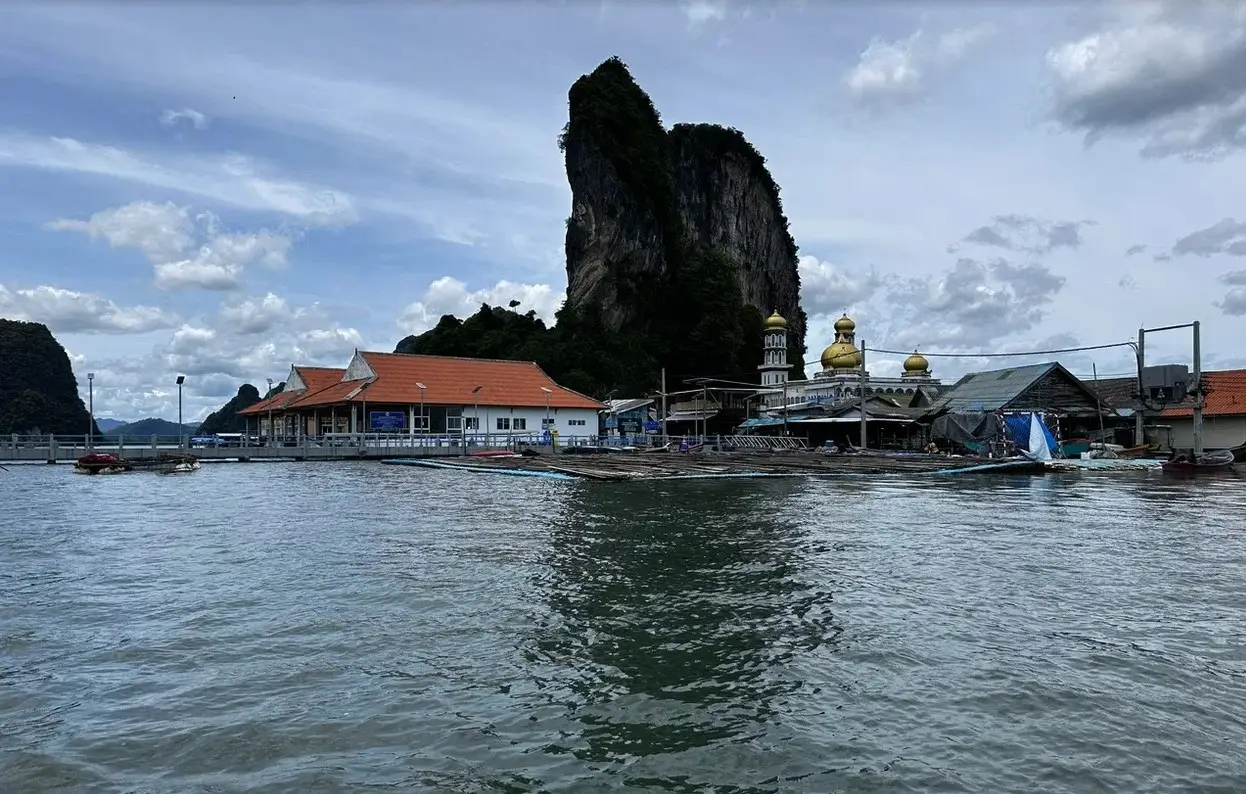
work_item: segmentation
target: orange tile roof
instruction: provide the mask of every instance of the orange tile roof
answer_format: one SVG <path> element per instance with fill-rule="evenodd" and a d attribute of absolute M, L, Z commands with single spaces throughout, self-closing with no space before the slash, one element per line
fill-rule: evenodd
<path fill-rule="evenodd" d="M 309 393 L 326 388 L 341 381 L 345 374 L 345 368 L 339 368 L 296 366 L 295 369 L 308 387 L 307 392 Z"/>
<path fill-rule="evenodd" d="M 541 388 L 549 388 L 548 405 L 552 408 L 601 410 L 604 404 L 557 384 L 535 362 L 370 352 L 360 352 L 376 376 L 370 383 L 366 380 L 340 381 L 314 392 L 310 389 L 299 399 L 277 406 L 301 409 L 347 402 L 368 402 L 376 404 L 416 404 L 421 402 L 421 391 L 416 383 L 425 383 L 423 402 L 432 405 L 519 407 L 544 408 L 547 404 L 547 394 Z M 256 413 L 267 410 L 267 406 L 256 406 Z M 477 395 L 471 392 L 477 385 L 483 386 Z"/>
<path fill-rule="evenodd" d="M 308 397 L 340 382 L 345 374 L 345 368 L 310 367 L 297 365 L 294 368 L 307 386 L 307 390 L 284 391 L 265 399 L 239 412 L 239 415 L 252 415 L 264 413 L 270 410 L 281 410 L 290 406 L 293 402 Z"/>
<path fill-rule="evenodd" d="M 1226 416 L 1246 414 L 1246 370 L 1207 371 L 1201 375 L 1207 390 L 1203 412 L 1204 416 Z M 1183 405 L 1168 408 L 1159 413 L 1161 417 L 1171 418 L 1188 417 L 1192 416 L 1192 407 Z"/>

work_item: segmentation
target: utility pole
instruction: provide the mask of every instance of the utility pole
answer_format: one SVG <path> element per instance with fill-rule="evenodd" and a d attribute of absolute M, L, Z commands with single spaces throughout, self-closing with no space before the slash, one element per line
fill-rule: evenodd
<path fill-rule="evenodd" d="M 702 421 L 702 426 L 701 443 L 704 444 L 707 438 L 708 432 L 708 390 L 707 383 L 703 382 Z"/>
<path fill-rule="evenodd" d="M 787 393 L 788 383 L 785 379 L 783 383 L 782 398 L 783 422 L 783 434 L 786 438 L 788 434 L 788 402 Z"/>
<path fill-rule="evenodd" d="M 664 443 L 668 440 L 667 429 L 667 404 L 666 381 L 666 375 L 665 368 L 662 368 L 661 373 L 661 431 Z"/>
<path fill-rule="evenodd" d="M 1140 446 L 1145 444 L 1145 409 L 1146 401 L 1143 383 L 1143 371 L 1145 364 L 1145 329 L 1139 327 L 1137 343 L 1137 365 L 1138 369 L 1137 380 L 1138 397 L 1135 410 L 1135 445 Z"/>
<path fill-rule="evenodd" d="M 866 353 L 866 347 L 863 339 L 860 346 L 860 354 L 861 358 L 859 382 L 860 400 L 860 425 L 861 449 L 868 449 L 866 402 L 866 394 L 868 382 L 865 357 Z"/>
<path fill-rule="evenodd" d="M 1200 334 L 1200 322 L 1195 320 L 1192 324 L 1193 348 L 1193 380 L 1197 389 L 1192 413 L 1193 427 L 1193 455 L 1195 462 L 1202 454 L 1202 415 L 1203 391 L 1201 383 L 1201 357 Z"/>

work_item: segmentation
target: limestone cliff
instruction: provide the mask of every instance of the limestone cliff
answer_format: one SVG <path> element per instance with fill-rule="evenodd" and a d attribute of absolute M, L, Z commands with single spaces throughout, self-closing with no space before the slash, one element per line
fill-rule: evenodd
<path fill-rule="evenodd" d="M 69 357 L 45 325 L 0 318 L 0 434 L 46 433 L 85 436 L 91 428 L 99 435 L 99 427 L 93 427 L 89 413 L 82 399 Z"/>
<path fill-rule="evenodd" d="M 568 291 L 567 308 L 575 312 L 595 311 L 607 331 L 628 330 L 678 339 L 693 332 L 672 318 L 696 318 L 707 310 L 690 296 L 698 283 L 723 277 L 736 284 L 739 294 L 724 297 L 741 301 L 752 312 L 732 317 L 724 330 L 726 369 L 742 374 L 760 358 L 760 323 L 773 309 L 788 317 L 792 332 L 789 360 L 796 362 L 792 375 L 801 377 L 806 317 L 800 306 L 796 246 L 789 232 L 776 185 L 761 156 L 738 130 L 707 124 L 679 124 L 667 132 L 654 105 L 620 60 L 612 58 L 575 82 L 569 94 L 570 118 L 561 140 L 573 199 L 566 235 Z M 710 350 L 687 350 L 676 366 L 687 374 L 720 374 L 707 359 Z M 717 307 L 730 315 L 729 306 Z"/>
<path fill-rule="evenodd" d="M 485 305 L 466 319 L 444 316 L 435 328 L 399 341 L 396 352 L 534 360 L 563 385 L 597 397 L 652 394 L 664 369 L 670 389 L 682 389 L 684 379 L 702 376 L 758 383 L 763 319 L 776 309 L 788 319 L 791 331 L 789 354 L 793 377 L 803 377 L 805 316 L 800 307 L 796 248 L 783 213 L 778 190 L 761 157 L 738 130 L 704 124 L 663 127 L 659 113 L 621 61 L 613 57 L 574 82 L 569 92 L 569 119 L 559 140 L 573 197 L 565 238 L 568 297 L 551 329 L 532 313 Z"/>

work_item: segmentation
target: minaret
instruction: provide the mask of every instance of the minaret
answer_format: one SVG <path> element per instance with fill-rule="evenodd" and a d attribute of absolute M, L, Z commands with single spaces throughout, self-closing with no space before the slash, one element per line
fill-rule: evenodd
<path fill-rule="evenodd" d="M 787 337 L 788 329 L 786 320 L 776 310 L 764 323 L 763 363 L 759 366 L 762 389 L 780 388 L 788 381 L 790 366 L 787 360 L 788 341 Z"/>

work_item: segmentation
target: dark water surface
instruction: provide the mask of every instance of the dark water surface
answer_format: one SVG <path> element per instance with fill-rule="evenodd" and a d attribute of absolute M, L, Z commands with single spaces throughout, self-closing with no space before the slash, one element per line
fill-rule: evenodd
<path fill-rule="evenodd" d="M 1246 791 L 1246 480 L 1175 482 L 1145 474 L 926 480 L 779 480 L 587 485 L 463 475 L 360 463 L 211 465 L 189 476 L 76 477 L 65 467 L 14 467 L 0 474 L 0 791 L 327 792 L 377 789 L 428 792 Z"/>

